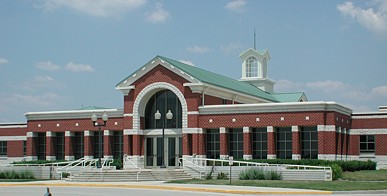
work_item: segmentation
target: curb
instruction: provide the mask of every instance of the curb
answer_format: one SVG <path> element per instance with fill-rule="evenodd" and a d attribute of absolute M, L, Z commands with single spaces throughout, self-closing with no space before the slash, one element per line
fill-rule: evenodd
<path fill-rule="evenodd" d="M 128 185 L 106 184 L 66 184 L 44 183 L 40 183 L 18 184 L 0 184 L 0 187 L 9 186 L 39 186 L 56 187 L 54 186 L 61 187 L 104 187 L 117 188 L 140 189 L 166 190 L 184 191 L 199 192 L 225 193 L 232 194 L 248 194 L 252 195 L 265 194 L 302 194 L 302 195 L 306 194 L 310 194 L 329 195 L 333 193 L 332 191 L 265 191 L 243 190 L 229 190 L 225 189 L 207 188 L 182 187 L 163 186 L 153 185 Z"/>

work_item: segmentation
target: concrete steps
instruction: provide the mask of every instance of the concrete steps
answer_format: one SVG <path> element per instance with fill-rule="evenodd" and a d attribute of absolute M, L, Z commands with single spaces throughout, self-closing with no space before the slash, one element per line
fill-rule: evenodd
<path fill-rule="evenodd" d="M 103 170 L 85 171 L 67 178 L 66 181 L 79 182 L 130 182 L 137 181 L 137 174 L 138 176 L 138 181 L 165 181 L 176 180 L 191 179 L 193 178 L 182 170 L 157 169 L 158 170 Z"/>

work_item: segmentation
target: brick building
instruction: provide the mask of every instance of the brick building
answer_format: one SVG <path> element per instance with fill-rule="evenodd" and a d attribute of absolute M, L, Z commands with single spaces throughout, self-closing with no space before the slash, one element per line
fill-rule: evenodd
<path fill-rule="evenodd" d="M 27 123 L 0 123 L 0 158 L 7 161 L 22 160 L 72 160 L 82 158 L 97 158 L 101 154 L 105 157 L 121 158 L 127 154 L 139 167 L 146 168 L 159 167 L 162 163 L 162 155 L 164 155 L 165 165 L 169 167 L 178 167 L 180 157 L 195 155 L 199 157 L 222 159 L 232 156 L 236 159 L 291 159 L 370 160 L 378 161 L 378 168 L 387 168 L 387 107 L 380 107 L 379 111 L 371 113 L 354 113 L 351 109 L 333 102 L 309 102 L 303 92 L 289 93 L 274 93 L 274 82 L 268 78 L 267 66 L 270 56 L 267 50 L 263 51 L 249 49 L 240 55 L 242 62 L 242 79 L 236 80 L 164 57 L 157 56 L 116 85 L 116 89 L 123 93 L 123 109 L 114 109 L 95 107 L 88 107 L 76 110 L 26 113 Z M 102 123 L 101 117 L 105 112 L 109 118 L 102 131 L 98 131 L 91 121 L 91 115 L 96 114 L 99 119 L 98 123 Z M 173 114 L 172 119 L 166 119 L 167 112 Z M 164 126 L 165 140 L 161 139 Z M 157 119 L 155 113 L 161 114 L 161 118 Z"/>

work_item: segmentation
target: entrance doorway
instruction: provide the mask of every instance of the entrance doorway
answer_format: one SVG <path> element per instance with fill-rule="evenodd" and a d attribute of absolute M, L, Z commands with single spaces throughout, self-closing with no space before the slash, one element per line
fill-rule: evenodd
<path fill-rule="evenodd" d="M 178 168 L 179 166 L 179 160 L 182 156 L 182 137 L 180 136 L 165 136 L 164 145 L 164 158 L 165 166 L 168 167 Z M 146 158 L 145 166 L 148 168 L 156 168 L 161 166 L 162 164 L 162 144 L 163 140 L 162 137 L 158 136 L 153 136 L 155 137 L 147 137 L 146 140 L 146 154 L 145 160 Z"/>

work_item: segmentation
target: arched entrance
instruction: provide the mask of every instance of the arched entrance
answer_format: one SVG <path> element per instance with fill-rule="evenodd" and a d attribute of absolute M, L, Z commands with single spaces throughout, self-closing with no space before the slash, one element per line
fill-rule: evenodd
<path fill-rule="evenodd" d="M 160 90 L 152 95 L 146 105 L 144 114 L 145 124 L 145 132 L 152 133 L 145 136 L 145 141 L 146 145 L 145 152 L 145 166 L 149 168 L 156 167 L 160 167 L 164 161 L 165 166 L 170 167 L 175 167 L 179 165 L 178 162 L 182 155 L 182 138 L 181 134 L 182 122 L 182 106 L 177 96 L 171 90 Z M 169 111 L 173 114 L 173 118 L 169 120 L 165 118 L 168 111 Z M 158 110 L 162 117 L 159 119 L 155 119 L 155 114 Z M 163 138 L 159 131 L 164 127 L 165 137 Z"/>

